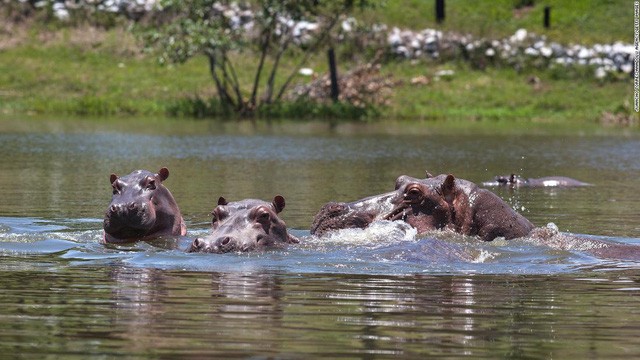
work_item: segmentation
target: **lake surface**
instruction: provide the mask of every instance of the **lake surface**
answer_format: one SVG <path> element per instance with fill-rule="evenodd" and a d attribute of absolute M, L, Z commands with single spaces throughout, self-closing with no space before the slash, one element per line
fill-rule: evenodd
<path fill-rule="evenodd" d="M 568 249 L 524 239 L 483 243 L 474 238 L 444 233 L 420 236 L 401 222 L 379 222 L 364 230 L 348 230 L 320 239 L 308 235 L 314 213 L 327 201 L 349 201 L 392 190 L 397 176 L 404 174 L 423 178 L 424 172 L 449 173 L 477 183 L 514 172 L 530 178 L 561 174 L 591 183 L 591 187 L 563 189 L 491 189 L 539 227 L 557 227 L 561 233 L 607 243 L 640 244 L 640 131 L 526 123 L 488 123 L 388 122 L 372 124 L 328 124 L 321 122 L 215 122 L 165 119 L 67 120 L 2 118 L 0 128 L 0 349 L 13 357 L 192 358 L 339 358 L 640 358 L 640 260 L 599 257 L 577 248 Z M 165 165 L 171 172 L 165 183 L 179 203 L 189 230 L 185 238 L 124 246 L 101 245 L 102 218 L 111 197 L 110 173 L 124 175 L 136 169 L 156 171 Z M 206 234 L 212 209 L 220 195 L 232 201 L 247 198 L 271 199 L 280 193 L 288 200 L 282 218 L 303 243 L 285 249 L 244 254 L 187 254 L 183 250 L 194 237 Z"/>

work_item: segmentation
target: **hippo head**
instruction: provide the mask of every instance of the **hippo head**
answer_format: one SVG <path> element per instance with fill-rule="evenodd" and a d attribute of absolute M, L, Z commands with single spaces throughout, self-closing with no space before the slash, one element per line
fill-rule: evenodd
<path fill-rule="evenodd" d="M 395 191 L 369 197 L 349 203 L 337 202 L 332 202 L 325 204 L 315 216 L 311 228 L 311 234 L 321 236 L 326 233 L 337 230 L 351 228 L 365 228 L 373 222 L 377 220 L 386 220 L 398 218 L 393 211 L 397 207 L 391 200 L 398 198 L 399 191 L 408 183 L 413 182 L 428 181 L 428 179 L 433 177 L 428 171 L 426 174 L 427 180 L 415 178 L 405 175 L 400 176 L 396 179 L 395 186 Z"/>
<path fill-rule="evenodd" d="M 112 199 L 104 218 L 104 226 L 105 236 L 108 240 L 117 239 L 123 240 L 128 239 L 139 239 L 155 232 L 163 230 L 163 226 L 173 227 L 173 223 L 163 224 L 158 221 L 158 217 L 164 217 L 163 207 L 167 207 L 167 199 L 174 200 L 169 192 L 161 183 L 169 177 L 169 172 L 167 168 L 161 168 L 156 174 L 143 170 L 137 170 L 125 176 L 119 177 L 115 174 L 111 174 L 110 179 L 113 194 Z M 175 204 L 173 202 L 177 218 L 182 219 Z"/>
<path fill-rule="evenodd" d="M 348 203 L 342 203 L 332 202 L 325 204 L 315 216 L 310 231 L 312 235 L 321 236 L 326 233 L 337 230 L 349 228 L 365 228 L 374 221 L 380 220 L 382 215 L 388 213 L 392 208 L 391 199 L 395 196 L 395 191 L 369 197 L 356 201 Z"/>
<path fill-rule="evenodd" d="M 449 184 L 445 175 L 440 175 L 435 177 L 431 176 L 426 179 L 418 179 L 406 176 L 399 177 L 396 181 L 396 190 L 395 195 L 392 200 L 393 208 L 388 213 L 384 215 L 384 219 L 395 221 L 396 220 L 403 220 L 418 230 L 418 234 L 431 230 L 444 228 L 450 221 L 451 217 L 451 209 L 450 205 L 446 200 L 447 191 Z"/>
<path fill-rule="evenodd" d="M 290 243 L 299 243 L 298 239 L 287 232 L 286 224 L 282 221 L 278 215 L 285 207 L 285 198 L 279 195 L 270 203 L 260 200 L 248 199 L 235 202 L 229 202 L 223 197 L 219 198 L 217 207 L 212 211 L 212 232 L 207 236 L 195 239 L 187 252 L 198 252 L 221 253 L 240 251 L 248 251 L 256 249 L 279 246 Z"/>
<path fill-rule="evenodd" d="M 520 176 L 515 174 L 511 174 L 508 176 L 496 176 L 495 179 L 499 186 L 500 185 L 507 185 L 512 186 L 521 184 L 526 182 L 527 181 Z"/>

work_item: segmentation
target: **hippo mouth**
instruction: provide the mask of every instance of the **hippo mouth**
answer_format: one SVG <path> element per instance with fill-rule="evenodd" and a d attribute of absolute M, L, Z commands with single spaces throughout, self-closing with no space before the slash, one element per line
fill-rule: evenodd
<path fill-rule="evenodd" d="M 122 213 L 109 211 L 105 216 L 104 221 L 104 228 L 105 232 L 119 239 L 125 239 L 140 238 L 144 237 L 153 226 L 155 222 L 155 216 L 149 212 L 143 211 L 130 212 Z"/>
<path fill-rule="evenodd" d="M 397 206 L 393 209 L 387 214 L 382 217 L 385 220 L 391 221 L 395 221 L 399 220 L 406 221 L 407 217 L 407 210 L 410 209 L 410 204 L 402 203 L 398 206 Z"/>
<path fill-rule="evenodd" d="M 422 199 L 418 200 L 404 200 L 399 203 L 389 212 L 383 216 L 383 220 L 394 221 L 403 221 L 418 230 L 418 233 L 423 233 L 430 230 L 439 229 L 444 227 L 447 219 L 446 210 L 436 203 L 427 199 Z"/>
<path fill-rule="evenodd" d="M 372 211 L 358 210 L 345 211 L 343 214 L 335 214 L 317 219 L 312 226 L 311 234 L 320 236 L 330 231 L 348 228 L 359 228 L 363 229 L 370 225 L 376 218 L 378 214 Z"/>
<path fill-rule="evenodd" d="M 255 241 L 238 242 L 237 240 L 232 240 L 230 237 L 220 238 L 216 241 L 212 241 L 206 238 L 196 238 L 187 251 L 188 252 L 195 252 L 219 254 L 238 252 L 248 252 L 257 249 L 266 249 L 278 245 L 278 243 L 271 237 L 263 235 L 258 235 Z"/>

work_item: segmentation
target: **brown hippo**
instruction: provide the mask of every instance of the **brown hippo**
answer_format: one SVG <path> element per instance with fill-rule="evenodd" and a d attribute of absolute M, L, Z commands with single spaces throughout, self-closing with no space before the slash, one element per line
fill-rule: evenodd
<path fill-rule="evenodd" d="M 434 229 L 451 229 L 464 235 L 479 236 L 482 240 L 490 241 L 498 237 L 509 239 L 525 236 L 534 228 L 532 223 L 514 210 L 498 196 L 488 190 L 480 188 L 475 184 L 467 180 L 457 179 L 452 175 L 441 175 L 423 180 L 402 182 L 397 190 L 397 195 L 392 201 L 395 207 L 387 217 L 391 220 L 402 219 L 417 229 L 421 233 Z"/>
<path fill-rule="evenodd" d="M 212 232 L 207 236 L 195 239 L 187 251 L 194 252 L 224 253 L 238 251 L 247 251 L 264 248 L 281 246 L 285 244 L 298 243 L 299 241 L 296 237 L 288 233 L 285 222 L 277 215 L 285 208 L 285 198 L 277 194 L 271 203 L 260 200 L 248 199 L 235 202 L 229 202 L 223 197 L 219 198 L 218 205 L 212 212 Z"/>
<path fill-rule="evenodd" d="M 104 217 L 104 242 L 109 243 L 124 243 L 139 240 L 149 240 L 162 235 L 170 235 L 177 236 L 186 234 L 186 227 L 177 204 L 171 192 L 161 183 L 169 177 L 169 170 L 163 167 L 155 174 L 145 170 L 137 170 L 125 176 L 120 177 L 111 173 L 110 180 L 113 190 L 113 197 Z"/>
<path fill-rule="evenodd" d="M 427 179 L 419 179 L 408 176 L 400 176 L 396 181 L 395 191 L 374 196 L 350 203 L 329 203 L 322 207 L 314 219 L 310 233 L 319 236 L 327 232 L 344 228 L 365 228 L 372 222 L 378 220 L 404 220 L 416 229 L 419 234 L 438 229 L 450 229 L 465 235 L 477 235 L 484 240 L 488 241 L 500 236 L 510 239 L 527 235 L 535 227 L 525 218 L 516 212 L 498 196 L 466 180 L 456 179 L 451 175 L 433 176 L 427 173 Z"/>
<path fill-rule="evenodd" d="M 553 176 L 538 178 L 524 178 L 516 174 L 512 174 L 508 176 L 496 176 L 495 181 L 487 182 L 483 182 L 483 185 L 488 186 L 498 186 L 521 187 L 569 187 L 590 186 L 591 184 L 567 177 L 559 176 Z"/>

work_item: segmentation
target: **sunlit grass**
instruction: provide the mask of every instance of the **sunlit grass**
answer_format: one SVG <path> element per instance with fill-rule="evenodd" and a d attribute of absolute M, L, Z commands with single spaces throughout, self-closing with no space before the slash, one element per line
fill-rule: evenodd
<path fill-rule="evenodd" d="M 139 53 L 133 36 L 118 28 L 99 34 L 99 39 L 91 38 L 94 34 L 86 34 L 86 39 L 68 29 L 35 28 L 29 29 L 30 37 L 17 46 L 0 50 L 0 114 L 64 114 L 97 116 L 112 115 L 132 116 L 153 115 L 195 116 L 218 116 L 214 86 L 209 74 L 206 59 L 197 57 L 182 65 L 160 66 L 152 55 Z M 460 118 L 473 120 L 507 118 L 540 121 L 594 121 L 605 111 L 612 111 L 632 101 L 632 87 L 630 79 L 621 78 L 615 81 L 600 81 L 593 78 L 593 69 L 557 67 L 549 70 L 530 70 L 518 72 L 511 68 L 488 68 L 482 71 L 473 69 L 464 63 L 452 62 L 444 64 L 430 61 L 391 61 L 383 65 L 383 72 L 402 82 L 395 90 L 390 107 L 360 110 L 342 105 L 317 106 L 307 103 L 286 104 L 263 109 L 260 116 L 301 118 L 318 117 L 436 119 Z M 588 43 L 618 40 L 631 42 L 632 4 L 622 1 L 534 1 L 534 6 L 514 16 L 514 4 L 518 1 L 508 0 L 493 1 L 447 0 L 447 21 L 440 28 L 494 37 L 506 36 L 521 27 L 546 35 L 553 41 Z M 417 29 L 434 26 L 433 1 L 408 1 L 388 0 L 385 8 L 359 15 L 388 24 Z M 243 92 L 248 95 L 255 73 L 257 59 L 250 50 L 236 56 L 236 66 Z M 276 78 L 276 84 L 281 84 L 298 62 L 301 54 L 285 57 Z M 326 54 L 320 53 L 313 56 L 309 65 L 318 75 L 326 72 Z M 542 8 L 548 4 L 552 6 L 552 29 L 542 29 Z M 455 75 L 450 79 L 436 80 L 435 73 L 443 69 L 455 70 Z M 432 80 L 428 85 L 412 86 L 410 80 L 420 74 Z M 43 46 L 37 33 L 51 31 L 54 39 Z M 338 70 L 342 74 L 356 65 L 340 61 Z M 294 82 L 307 82 L 310 78 L 297 76 Z M 263 87 L 268 73 L 264 71 L 262 81 Z M 535 84 L 530 81 L 533 76 L 541 81 Z"/>

